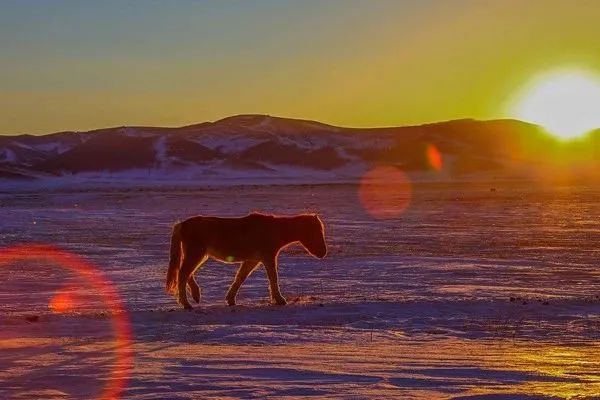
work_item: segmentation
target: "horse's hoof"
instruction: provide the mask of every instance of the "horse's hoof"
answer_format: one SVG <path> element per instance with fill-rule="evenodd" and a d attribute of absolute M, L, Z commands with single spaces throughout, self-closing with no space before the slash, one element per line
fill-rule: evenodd
<path fill-rule="evenodd" d="M 286 305 L 287 303 L 286 299 L 282 297 L 280 298 L 278 298 L 274 299 L 275 304 L 278 305 Z"/>
<path fill-rule="evenodd" d="M 190 305 L 188 304 L 183 306 L 184 308 L 184 310 L 188 311 L 192 311 L 193 309 L 194 308 Z"/>
<path fill-rule="evenodd" d="M 236 303 L 235 299 L 231 299 L 227 298 L 226 300 L 228 305 L 231 306 L 235 306 L 236 304 Z"/>

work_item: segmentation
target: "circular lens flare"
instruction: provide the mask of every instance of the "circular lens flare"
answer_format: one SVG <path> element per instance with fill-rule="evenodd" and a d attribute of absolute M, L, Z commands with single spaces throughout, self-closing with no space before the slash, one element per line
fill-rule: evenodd
<path fill-rule="evenodd" d="M 104 303 L 110 307 L 115 340 L 115 359 L 110 375 L 99 399 L 104 400 L 114 400 L 119 399 L 127 381 L 133 364 L 133 355 L 131 339 L 131 330 L 129 320 L 117 292 L 113 286 L 94 265 L 73 254 L 59 250 L 51 246 L 35 245 L 22 245 L 0 249 L 0 267 L 20 262 L 35 261 L 46 262 L 76 273 L 89 285 L 89 289 L 100 295 Z M 78 303 L 77 296 L 65 291 L 57 294 L 50 300 L 49 307 L 52 312 L 68 312 L 73 310 Z"/>
<path fill-rule="evenodd" d="M 386 219 L 398 217 L 407 209 L 410 204 L 412 197 L 412 186 L 410 181 L 406 174 L 396 167 L 390 166 L 380 166 L 369 171 L 362 177 L 359 188 L 359 195 L 360 201 L 365 210 L 372 216 L 377 219 Z"/>

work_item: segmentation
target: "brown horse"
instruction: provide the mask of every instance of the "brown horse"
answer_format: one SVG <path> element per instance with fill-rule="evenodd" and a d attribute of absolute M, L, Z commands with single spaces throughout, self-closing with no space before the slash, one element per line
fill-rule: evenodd
<path fill-rule="evenodd" d="M 166 292 L 176 294 L 180 303 L 187 309 L 192 308 L 187 299 L 186 284 L 189 285 L 194 300 L 199 303 L 200 299 L 200 288 L 194 279 L 193 275 L 209 257 L 227 263 L 241 263 L 239 268 L 226 296 L 226 300 L 229 305 L 235 305 L 235 299 L 240 287 L 247 277 L 262 263 L 266 268 L 272 302 L 285 306 L 286 300 L 281 294 L 278 282 L 278 267 L 277 260 L 279 252 L 291 243 L 299 242 L 311 255 L 323 259 L 327 253 L 323 223 L 316 214 L 307 214 L 285 217 L 254 213 L 240 218 L 231 218 L 196 216 L 174 225 L 171 241 L 170 260 L 166 283 Z"/>

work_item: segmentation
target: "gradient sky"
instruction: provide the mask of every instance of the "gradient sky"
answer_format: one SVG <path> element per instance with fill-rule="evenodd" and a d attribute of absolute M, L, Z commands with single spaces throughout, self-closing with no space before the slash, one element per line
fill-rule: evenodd
<path fill-rule="evenodd" d="M 506 117 L 507 102 L 529 79 L 545 70 L 572 65 L 600 71 L 600 4 L 596 1 L 557 0 L 497 1 L 304 0 L 202 1 L 49 1 L 5 0 L 0 5 L 0 134 L 37 133 L 127 125 L 179 126 L 243 113 L 258 113 L 310 119 L 347 126 L 382 126 L 411 124 L 467 117 L 485 119 Z"/>

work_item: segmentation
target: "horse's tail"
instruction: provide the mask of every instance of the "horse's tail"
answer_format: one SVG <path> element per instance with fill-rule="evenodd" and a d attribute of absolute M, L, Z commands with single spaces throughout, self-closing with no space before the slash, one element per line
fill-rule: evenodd
<path fill-rule="evenodd" d="M 181 233 L 181 222 L 174 225 L 171 239 L 170 252 L 170 258 L 166 281 L 166 289 L 167 293 L 175 293 L 177 289 L 177 284 L 179 272 L 181 265 L 182 246 Z"/>

